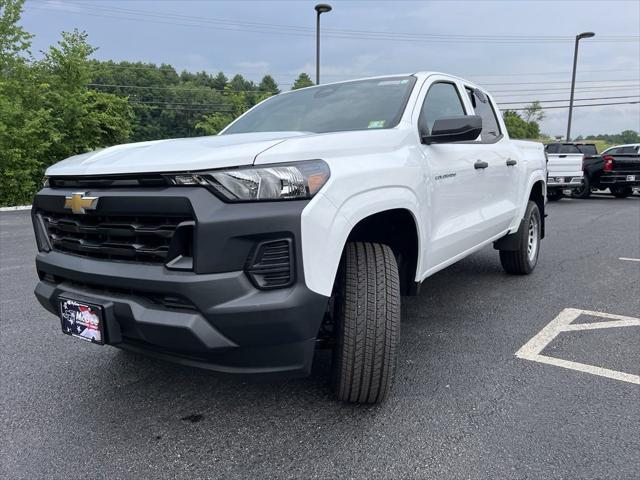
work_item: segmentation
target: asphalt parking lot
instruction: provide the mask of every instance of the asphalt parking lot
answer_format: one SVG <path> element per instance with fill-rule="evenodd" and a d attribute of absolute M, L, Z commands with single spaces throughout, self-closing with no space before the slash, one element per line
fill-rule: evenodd
<path fill-rule="evenodd" d="M 514 354 L 567 308 L 640 318 L 640 263 L 619 258 L 640 258 L 640 197 L 617 199 L 600 194 L 588 200 L 565 200 L 549 205 L 547 234 L 537 270 L 528 277 L 507 277 L 500 267 L 497 252 L 489 247 L 426 280 L 420 297 L 404 298 L 399 366 L 393 395 L 381 406 L 354 406 L 333 402 L 327 385 L 328 355 L 318 355 L 312 378 L 272 383 L 255 382 L 172 365 L 108 347 L 99 347 L 63 336 L 58 321 L 40 307 L 31 293 L 37 279 L 33 263 L 35 249 L 28 212 L 0 213 L 0 478 L 436 478 L 441 479 L 636 478 L 640 469 L 640 386 L 630 380 L 640 375 L 640 326 L 632 325 L 563 332 L 543 346 L 542 355 L 629 375 L 624 380 L 518 357 Z M 594 323 L 617 320 L 584 314 L 575 322 Z"/>

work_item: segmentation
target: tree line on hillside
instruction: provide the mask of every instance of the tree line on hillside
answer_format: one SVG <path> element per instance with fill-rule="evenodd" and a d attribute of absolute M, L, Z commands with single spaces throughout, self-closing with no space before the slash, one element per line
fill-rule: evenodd
<path fill-rule="evenodd" d="M 177 71 L 169 64 L 157 65 L 139 62 L 98 61 L 90 58 L 96 49 L 90 45 L 84 32 L 63 32 L 60 41 L 36 60 L 30 53 L 31 35 L 19 25 L 24 0 L 0 0 L 0 206 L 30 203 L 34 193 L 39 188 L 45 168 L 67 157 L 120 143 L 215 134 L 244 112 L 269 96 L 280 92 L 280 88 L 271 75 L 265 75 L 257 84 L 238 74 L 229 78 L 222 72 L 217 73 Z M 544 117 L 540 104 L 535 102 L 521 112 L 506 111 L 503 115 L 510 137 L 536 139 L 541 137 L 539 123 Z M 623 132 L 619 135 L 600 135 L 616 143 L 638 142 L 638 133 Z M 291 89 L 314 85 L 309 75 L 301 72 Z"/>
<path fill-rule="evenodd" d="M 134 117 L 132 128 L 131 141 L 141 141 L 174 137 L 187 137 L 205 134 L 215 134 L 239 115 L 271 95 L 280 93 L 280 88 L 271 75 L 265 75 L 258 85 L 238 74 L 229 79 L 222 71 L 213 75 L 206 72 L 193 73 L 185 71 L 179 73 L 170 64 L 157 65 L 139 62 L 118 62 L 90 60 L 89 65 L 91 76 L 90 88 L 98 91 L 111 93 L 126 98 L 133 109 Z M 293 85 L 294 89 L 314 85 L 307 73 L 301 73 Z"/>
<path fill-rule="evenodd" d="M 574 140 L 579 141 L 585 140 L 587 141 L 591 140 L 602 141 L 610 145 L 630 144 L 635 143 L 640 143 L 640 134 L 633 130 L 625 130 L 618 134 L 604 134 L 583 136 L 579 136 Z"/>
<path fill-rule="evenodd" d="M 96 49 L 90 45 L 84 32 L 63 32 L 58 44 L 50 47 L 37 61 L 30 53 L 32 36 L 19 25 L 24 0 L 0 0 L 0 206 L 29 203 L 39 186 L 46 167 L 69 156 L 120 143 L 185 136 L 215 134 L 235 118 L 260 101 L 280 91 L 273 78 L 267 74 L 257 85 L 237 74 L 229 80 L 224 74 L 177 72 L 172 66 L 122 62 L 103 62 L 89 59 Z M 293 85 L 293 89 L 314 85 L 308 74 L 301 74 Z"/>

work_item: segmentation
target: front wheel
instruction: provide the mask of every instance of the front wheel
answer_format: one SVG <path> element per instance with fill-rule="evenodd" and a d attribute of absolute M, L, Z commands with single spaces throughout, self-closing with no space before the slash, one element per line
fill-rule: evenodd
<path fill-rule="evenodd" d="M 505 271 L 510 274 L 519 275 L 523 275 L 531 273 L 534 269 L 537 263 L 539 254 L 542 226 L 540 210 L 535 202 L 529 201 L 526 210 L 522 226 L 517 233 L 517 250 L 500 250 L 500 261 Z"/>
<path fill-rule="evenodd" d="M 611 187 L 611 192 L 615 198 L 625 198 L 631 195 L 632 195 L 633 191 L 632 188 L 628 187 Z"/>
<path fill-rule="evenodd" d="M 332 372 L 335 393 L 339 400 L 355 403 L 380 403 L 386 398 L 392 386 L 396 361 L 396 350 L 400 329 L 400 286 L 397 264 L 391 248 L 386 245 L 375 243 L 353 242 L 346 245 L 338 275 L 337 283 L 334 295 L 336 342 Z"/>

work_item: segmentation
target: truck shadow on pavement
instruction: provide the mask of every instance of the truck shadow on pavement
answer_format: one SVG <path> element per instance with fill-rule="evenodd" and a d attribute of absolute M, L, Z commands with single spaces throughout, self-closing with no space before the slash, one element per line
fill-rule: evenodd
<path fill-rule="evenodd" d="M 334 414 L 341 411 L 349 412 L 350 422 L 359 417 L 366 418 L 392 406 L 395 400 L 391 397 L 385 404 L 377 406 L 344 404 L 333 400 L 330 383 L 331 365 L 331 350 L 317 350 L 311 376 L 302 379 L 284 380 L 263 379 L 259 377 L 227 375 L 178 365 L 120 350 L 113 350 L 104 368 L 112 372 L 121 372 L 122 376 L 116 375 L 115 383 L 122 383 L 108 395 L 118 404 L 126 405 L 129 411 L 136 408 L 136 399 L 144 403 L 147 417 L 158 416 L 153 422 L 179 420 L 189 424 L 215 423 L 218 429 L 221 421 L 231 428 L 230 421 L 222 418 L 241 418 L 246 422 L 258 412 L 257 417 L 277 419 L 286 412 L 290 416 L 292 411 L 308 412 L 309 408 Z M 421 351 L 423 338 L 435 343 L 446 328 L 447 335 L 456 335 L 456 330 L 466 328 L 465 321 L 475 319 L 475 311 L 467 309 L 466 304 L 451 305 L 450 299 L 463 296 L 472 299 L 483 294 L 488 278 L 500 283 L 514 279 L 504 274 L 495 251 L 486 250 L 462 261 L 425 280 L 420 296 L 403 298 L 402 330 L 395 394 L 405 374 L 405 367 L 417 362 L 427 366 L 436 363 L 437 349 L 428 348 Z M 104 384 L 105 390 L 114 388 Z"/>

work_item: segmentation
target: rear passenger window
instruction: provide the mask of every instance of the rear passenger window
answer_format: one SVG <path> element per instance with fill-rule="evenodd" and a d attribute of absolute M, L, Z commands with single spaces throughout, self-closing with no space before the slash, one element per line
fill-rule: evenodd
<path fill-rule="evenodd" d="M 460 97 L 457 88 L 454 84 L 446 82 L 439 82 L 433 84 L 428 91 L 424 101 L 418 122 L 421 130 L 426 126 L 426 131 L 430 134 L 434 123 L 437 119 L 447 117 L 461 115 L 465 115 L 465 111 Z"/>
<path fill-rule="evenodd" d="M 473 89 L 466 86 L 466 90 L 476 114 L 482 118 L 481 142 L 491 143 L 497 141 L 501 135 L 499 124 L 494 110 L 488 98 L 485 93 L 478 89 Z"/>
<path fill-rule="evenodd" d="M 562 144 L 560 148 L 560 152 L 558 153 L 565 154 L 578 154 L 582 153 L 576 145 L 570 144 Z"/>
<path fill-rule="evenodd" d="M 623 154 L 635 154 L 636 152 L 636 147 L 623 147 L 620 153 Z"/>

